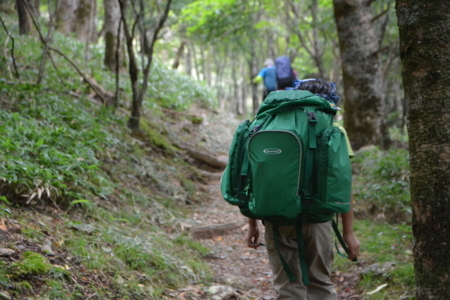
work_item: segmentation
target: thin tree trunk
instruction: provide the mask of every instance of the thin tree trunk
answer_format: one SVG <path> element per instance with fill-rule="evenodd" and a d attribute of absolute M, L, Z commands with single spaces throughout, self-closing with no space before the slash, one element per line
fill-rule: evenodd
<path fill-rule="evenodd" d="M 231 104 L 232 112 L 237 114 L 238 115 L 242 115 L 242 111 L 241 109 L 239 95 L 238 91 L 239 85 L 238 87 L 237 68 L 238 68 L 236 59 L 232 59 L 232 63 L 231 66 L 232 70 L 232 74 L 231 78 L 232 80 L 232 100 Z"/>
<path fill-rule="evenodd" d="M 126 0 L 119 0 L 121 12 L 121 19 L 123 23 L 126 42 L 127 46 L 129 61 L 129 71 L 133 97 L 131 109 L 131 115 L 128 121 L 128 127 L 132 130 L 140 130 L 140 121 L 142 104 L 148 85 L 148 78 L 149 76 L 153 58 L 153 50 L 160 31 L 162 29 L 167 18 L 172 0 L 167 1 L 163 13 L 159 17 L 158 23 L 153 31 L 153 35 L 149 47 L 149 51 L 146 55 L 147 60 L 143 68 L 142 86 L 139 86 L 138 77 L 139 70 L 133 47 L 134 33 L 130 28 L 125 17 L 126 7 Z M 147 32 L 143 28 L 140 32 Z"/>
<path fill-rule="evenodd" d="M 418 300 L 449 299 L 450 275 L 450 148 L 450 93 L 448 86 L 450 79 L 450 13 L 448 8 L 449 0 L 397 0 L 397 12 L 400 35 L 400 54 L 403 66 L 403 81 L 408 110 L 408 124 L 411 176 L 411 193 L 413 212 L 413 221 L 412 228 L 415 241 L 413 250 L 416 284 L 416 296 Z"/>
<path fill-rule="evenodd" d="M 248 62 L 248 64 L 249 76 L 251 83 L 253 78 L 257 75 L 258 71 L 257 60 L 255 50 L 253 47 L 251 50 L 251 56 Z M 255 116 L 259 108 L 261 100 L 260 101 L 261 97 L 258 97 L 258 84 L 253 83 L 251 84 L 252 106 L 252 111 Z"/>
<path fill-rule="evenodd" d="M 118 0 L 104 0 L 104 11 L 105 15 L 104 20 L 105 26 L 104 30 L 105 50 L 104 64 L 110 71 L 115 72 L 118 66 L 119 70 L 125 67 L 125 53 L 123 47 L 119 44 L 123 37 L 123 33 L 119 32 L 120 24 L 120 8 Z"/>
<path fill-rule="evenodd" d="M 247 114 L 247 86 L 245 78 L 245 76 L 241 76 L 239 82 L 240 80 L 239 84 L 241 92 L 241 104 L 243 116 Z M 240 62 L 240 69 L 239 74 L 245 74 L 246 72 L 245 64 L 245 60 L 241 59 Z"/>
<path fill-rule="evenodd" d="M 50 44 L 53 38 L 54 28 L 55 30 L 54 24 L 56 11 L 58 11 L 58 6 L 59 2 L 57 0 L 56 5 L 55 12 L 52 13 L 51 11 L 50 4 L 48 8 L 49 18 L 49 22 L 47 35 L 45 39 L 43 52 L 42 54 L 41 63 L 39 69 L 39 73 L 38 77 L 37 84 L 41 83 L 44 77 L 45 73 L 45 67 L 47 59 L 49 56 L 49 42 Z"/>
<path fill-rule="evenodd" d="M 196 49 L 194 44 L 190 43 L 188 45 L 189 49 L 190 47 L 191 58 L 194 64 L 195 77 L 197 80 L 201 80 L 200 76 L 199 65 L 197 60 Z"/>
<path fill-rule="evenodd" d="M 16 8 L 18 13 L 19 25 L 19 32 L 21 35 L 25 35 L 29 33 L 31 29 L 31 22 L 26 5 L 25 1 L 28 1 L 26 0 L 16 0 Z"/>
<path fill-rule="evenodd" d="M 192 68 L 193 70 L 192 63 L 192 55 L 191 50 L 189 46 L 189 43 L 187 43 L 187 50 L 185 53 L 185 71 L 187 75 L 192 76 Z"/>
<path fill-rule="evenodd" d="M 184 50 L 186 43 L 183 41 L 180 45 L 177 51 L 174 61 L 172 65 L 172 69 L 177 69 L 179 65 L 180 61 L 181 58 L 184 52 Z"/>

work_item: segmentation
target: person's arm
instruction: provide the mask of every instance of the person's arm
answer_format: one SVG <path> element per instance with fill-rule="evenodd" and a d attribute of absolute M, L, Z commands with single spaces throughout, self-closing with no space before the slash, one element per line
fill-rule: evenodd
<path fill-rule="evenodd" d="M 248 247 L 256 249 L 260 246 L 258 241 L 260 232 L 259 233 L 259 228 L 256 219 L 253 219 L 249 218 L 248 221 L 248 228 L 247 232 L 245 236 L 245 240 L 247 244 Z"/>
<path fill-rule="evenodd" d="M 360 244 L 353 231 L 353 209 L 351 208 L 349 212 L 345 213 L 341 213 L 341 217 L 343 226 L 343 238 L 348 247 L 349 251 L 349 257 L 347 258 L 351 259 L 355 258 L 360 255 L 359 254 L 360 248 Z M 352 201 L 353 203 L 353 198 Z"/>
<path fill-rule="evenodd" d="M 261 69 L 257 76 L 253 78 L 252 82 L 256 84 L 262 82 L 266 75 L 266 68 L 262 68 L 264 69 Z"/>
<path fill-rule="evenodd" d="M 257 76 L 253 78 L 252 82 L 256 84 L 260 83 L 263 79 L 264 78 L 259 75 L 257 75 Z"/>

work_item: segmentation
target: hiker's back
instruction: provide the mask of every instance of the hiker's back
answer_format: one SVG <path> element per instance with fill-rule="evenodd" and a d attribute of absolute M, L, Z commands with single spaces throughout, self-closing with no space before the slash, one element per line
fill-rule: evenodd
<path fill-rule="evenodd" d="M 344 137 L 341 131 L 332 125 L 336 110 L 328 101 L 307 91 L 297 91 L 278 91 L 270 94 L 264 101 L 254 121 L 244 123 L 241 127 L 240 139 L 230 150 L 230 160 L 222 179 L 222 193 L 227 201 L 240 207 L 243 214 L 251 217 L 281 224 L 296 223 L 301 216 L 307 216 L 307 221 L 322 222 L 330 220 L 336 211 L 348 212 L 351 186 L 351 171 Z M 336 190 L 340 190 L 337 197 L 331 197 Z"/>
<path fill-rule="evenodd" d="M 264 80 L 264 84 L 268 92 L 274 91 L 277 90 L 277 85 L 276 70 L 275 66 L 271 66 L 266 68 Z"/>

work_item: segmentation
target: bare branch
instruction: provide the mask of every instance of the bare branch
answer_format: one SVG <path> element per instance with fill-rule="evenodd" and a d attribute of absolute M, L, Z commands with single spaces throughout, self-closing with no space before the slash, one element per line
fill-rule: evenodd
<path fill-rule="evenodd" d="M 70 63 L 83 78 L 93 90 L 96 94 L 102 101 L 104 104 L 105 102 L 105 100 L 102 94 L 99 92 L 97 90 L 92 84 L 87 76 L 85 76 L 83 72 L 79 69 L 75 63 L 71 60 L 62 52 L 54 48 L 50 47 L 48 47 L 48 49 L 57 53 L 60 55 Z"/>
<path fill-rule="evenodd" d="M 372 22 L 374 22 L 378 19 L 382 17 L 383 15 L 387 14 L 390 9 L 390 5 L 388 3 L 388 8 L 376 16 L 372 19 Z"/>
<path fill-rule="evenodd" d="M 15 75 L 19 80 L 20 76 L 18 72 L 18 71 L 14 54 L 15 44 L 14 38 L 12 36 L 9 32 L 0 14 L 0 21 L 7 35 L 11 40 L 12 44 L 11 52 L 11 56 L 15 72 Z M 5 44 L 5 49 L 6 47 L 6 42 Z"/>
<path fill-rule="evenodd" d="M 148 56 L 148 60 L 144 73 L 144 77 L 143 88 L 144 92 L 148 85 L 147 81 L 152 61 L 153 55 L 153 50 L 159 33 L 167 19 L 171 4 L 172 0 L 168 0 L 164 11 L 162 16 L 161 17 L 155 30 L 151 41 L 150 47 L 150 51 Z"/>

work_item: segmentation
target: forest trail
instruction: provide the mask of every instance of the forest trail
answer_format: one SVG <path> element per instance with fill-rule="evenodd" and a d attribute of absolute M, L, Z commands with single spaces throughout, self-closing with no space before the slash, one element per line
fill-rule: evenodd
<path fill-rule="evenodd" d="M 193 215 L 190 224 L 196 224 L 190 231 L 192 236 L 202 244 L 210 249 L 210 253 L 204 258 L 214 273 L 211 283 L 197 283 L 177 290 L 167 291 L 164 299 L 199 300 L 222 299 L 213 297 L 206 291 L 214 286 L 229 286 L 235 296 L 227 299 L 244 300 L 271 300 L 276 298 L 277 294 L 273 288 L 272 281 L 272 274 L 266 248 L 262 246 L 255 250 L 247 247 L 244 241 L 244 237 L 247 229 L 247 218 L 241 215 L 238 208 L 227 203 L 222 197 L 220 189 L 220 176 L 222 171 L 208 167 L 204 164 L 196 166 L 210 175 L 204 185 L 200 185 L 198 189 L 203 194 L 192 205 Z M 197 109 L 191 113 L 202 117 L 204 121 L 203 126 L 196 127 L 191 124 L 181 124 L 178 132 L 185 132 L 181 127 L 190 126 L 189 141 L 204 142 L 212 155 L 227 161 L 228 157 L 228 148 L 233 137 L 234 131 L 241 122 L 226 113 L 213 114 Z M 336 287 L 341 300 L 358 300 L 362 299 L 355 289 L 358 274 L 347 274 L 337 271 L 332 278 L 337 283 Z M 260 242 L 264 243 L 264 226 L 259 223 L 260 233 Z M 222 225 L 229 228 L 224 230 Z M 192 164 L 197 165 L 193 160 Z"/>
<path fill-rule="evenodd" d="M 192 217 L 204 227 L 217 228 L 200 234 L 192 233 L 204 245 L 212 251 L 204 258 L 214 272 L 212 286 L 232 286 L 235 295 L 223 299 L 254 300 L 275 300 L 277 295 L 272 285 L 272 274 L 265 247 L 260 247 L 256 250 L 247 247 L 244 242 L 244 238 L 247 228 L 247 219 L 241 215 L 237 207 L 232 206 L 222 199 L 220 189 L 220 183 L 218 178 L 210 181 L 206 187 L 208 201 L 197 206 Z M 347 274 L 340 272 L 335 272 L 333 277 L 340 300 L 348 299 L 357 300 L 363 299 L 357 292 L 355 288 L 358 274 Z M 170 294 L 173 298 L 164 298 L 187 300 L 220 299 L 212 296 L 206 291 L 211 285 L 203 283 L 183 288 Z M 231 225 L 236 224 L 233 229 L 226 231 L 216 229 L 223 224 Z M 260 225 L 260 241 L 264 243 L 264 226 Z"/>
<path fill-rule="evenodd" d="M 214 299 L 206 290 L 212 286 L 233 286 L 235 295 L 228 299 L 237 299 L 241 300 L 254 299 L 268 300 L 275 299 L 276 294 L 272 287 L 271 275 L 272 275 L 265 247 L 260 247 L 256 250 L 246 247 L 244 237 L 247 227 L 247 219 L 241 215 L 237 207 L 232 206 L 223 200 L 220 190 L 220 183 L 219 179 L 214 179 L 205 187 L 208 201 L 196 207 L 192 216 L 196 222 L 202 224 L 199 229 L 207 227 L 215 228 L 223 224 L 232 225 L 233 229 L 226 230 L 214 229 L 207 232 L 195 233 L 194 228 L 193 236 L 212 251 L 204 258 L 214 272 L 212 283 L 202 283 L 180 289 L 169 296 L 173 297 L 164 299 L 189 299 L 193 300 Z M 264 228 L 260 228 L 263 240 Z"/>

